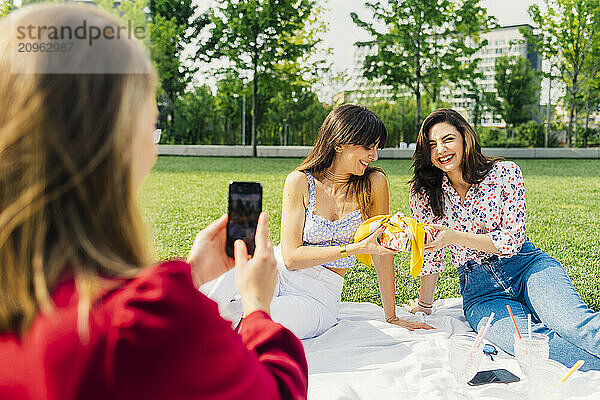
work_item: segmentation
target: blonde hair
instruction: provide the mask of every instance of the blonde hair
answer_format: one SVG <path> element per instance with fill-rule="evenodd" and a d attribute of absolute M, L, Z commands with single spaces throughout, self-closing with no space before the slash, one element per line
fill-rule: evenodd
<path fill-rule="evenodd" d="M 305 159 L 295 170 L 307 171 L 314 175 L 322 173 L 332 165 L 335 155 L 335 148 L 344 144 L 351 144 L 369 147 L 377 144 L 380 149 L 384 147 L 387 136 L 387 131 L 384 124 L 377 115 L 363 106 L 352 104 L 345 104 L 336 108 L 329 113 L 320 128 L 313 147 Z M 352 198 L 359 206 L 362 216 L 366 219 L 370 217 L 372 204 L 370 175 L 375 172 L 385 173 L 381 168 L 368 166 L 363 175 L 351 175 L 347 188 L 346 195 Z"/>
<path fill-rule="evenodd" d="M 144 226 L 136 203 L 131 170 L 132 134 L 139 129 L 137 116 L 143 100 L 154 94 L 155 80 L 152 68 L 137 43 L 113 41 L 114 52 L 104 51 L 101 56 L 125 70 L 128 65 L 144 65 L 149 73 L 81 74 L 36 73 L 49 56 L 41 52 L 21 63 L 7 56 L 0 58 L 0 182 L 0 332 L 13 332 L 19 334 L 26 332 L 38 311 L 51 312 L 53 308 L 50 293 L 61 277 L 70 273 L 74 275 L 79 297 L 78 329 L 85 330 L 90 306 L 105 277 L 131 277 L 151 260 Z M 42 5 L 17 11 L 2 19 L 0 26 L 0 54 L 9 54 L 10 23 L 26 25 L 40 21 L 61 24 L 65 18 L 80 17 L 97 24 L 119 24 L 112 17 L 90 6 Z M 98 57 L 91 46 L 81 48 L 69 56 L 69 63 L 76 67 Z"/>

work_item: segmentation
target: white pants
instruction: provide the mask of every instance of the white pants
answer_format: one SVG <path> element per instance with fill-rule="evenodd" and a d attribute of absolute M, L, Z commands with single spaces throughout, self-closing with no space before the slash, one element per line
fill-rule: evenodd
<path fill-rule="evenodd" d="M 271 305 L 271 318 L 289 329 L 297 336 L 302 339 L 318 336 L 337 323 L 337 318 L 344 279 L 336 273 L 322 266 L 318 266 L 291 271 L 287 270 L 283 262 L 280 246 L 274 248 L 278 271 L 278 280 Z M 219 304 L 219 311 L 223 317 L 230 320 L 235 324 L 241 316 L 242 306 L 235 284 L 235 275 L 233 270 L 202 286 L 200 290 Z"/>

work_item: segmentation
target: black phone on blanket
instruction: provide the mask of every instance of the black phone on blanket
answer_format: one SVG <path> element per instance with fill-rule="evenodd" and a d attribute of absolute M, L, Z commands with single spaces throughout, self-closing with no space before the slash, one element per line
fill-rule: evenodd
<path fill-rule="evenodd" d="M 246 244 L 249 255 L 254 255 L 255 245 L 254 240 L 257 226 L 258 218 L 262 210 L 262 185 L 257 182 L 230 182 L 229 186 L 228 205 L 228 220 L 227 229 L 226 252 L 228 256 L 233 257 L 234 251 L 234 242 L 239 239 L 243 239 Z"/>
<path fill-rule="evenodd" d="M 477 386 L 490 383 L 508 383 L 517 382 L 521 379 L 509 371 L 505 369 L 496 369 L 492 370 L 482 371 L 478 372 L 472 380 L 467 383 L 471 386 Z"/>

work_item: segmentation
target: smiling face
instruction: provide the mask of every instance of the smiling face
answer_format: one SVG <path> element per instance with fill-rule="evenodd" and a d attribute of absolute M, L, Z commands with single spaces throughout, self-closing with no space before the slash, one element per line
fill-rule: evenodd
<path fill-rule="evenodd" d="M 360 176 L 363 175 L 370 163 L 378 159 L 378 143 L 375 143 L 370 146 L 366 146 L 350 144 L 341 145 L 335 155 L 333 163 L 333 167 L 336 173 L 347 173 Z"/>
<path fill-rule="evenodd" d="M 457 173 L 462 173 L 464 146 L 463 138 L 459 131 L 451 124 L 446 122 L 435 124 L 430 130 L 429 137 L 430 156 L 433 165 L 445 172 L 450 174 Z"/>

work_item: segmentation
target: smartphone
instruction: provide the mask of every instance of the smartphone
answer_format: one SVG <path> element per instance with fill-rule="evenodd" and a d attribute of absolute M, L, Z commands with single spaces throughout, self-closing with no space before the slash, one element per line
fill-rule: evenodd
<path fill-rule="evenodd" d="M 230 182 L 229 186 L 228 205 L 228 220 L 227 229 L 226 252 L 228 256 L 233 257 L 234 252 L 233 247 L 235 240 L 242 239 L 246 243 L 248 254 L 253 256 L 255 248 L 255 243 L 254 241 L 259 214 L 262 212 L 262 185 L 257 182 Z"/>
<path fill-rule="evenodd" d="M 521 379 L 509 371 L 505 369 L 496 369 L 494 370 L 482 371 L 478 372 L 472 380 L 467 383 L 472 386 L 477 386 L 490 383 L 506 383 L 517 382 Z"/>

